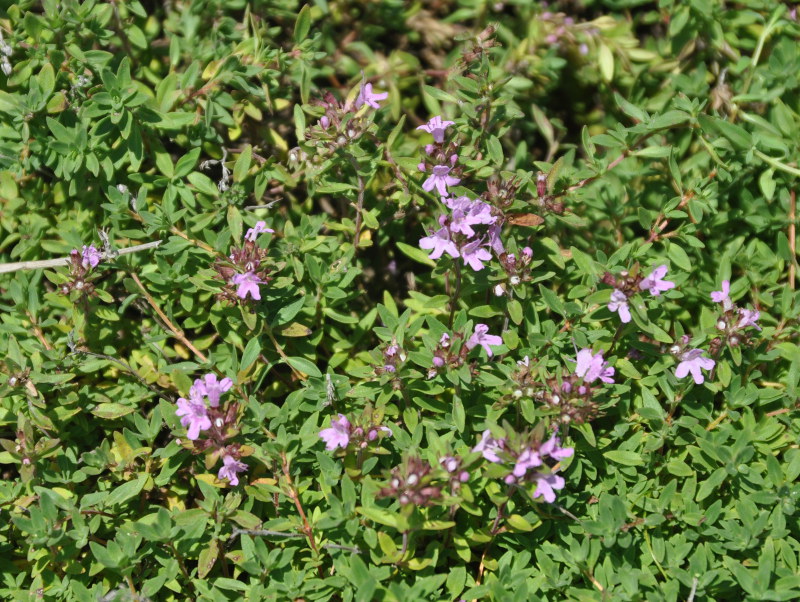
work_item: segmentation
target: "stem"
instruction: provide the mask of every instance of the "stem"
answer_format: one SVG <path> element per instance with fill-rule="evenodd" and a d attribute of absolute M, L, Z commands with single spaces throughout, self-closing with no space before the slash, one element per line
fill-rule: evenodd
<path fill-rule="evenodd" d="M 461 291 L 462 277 L 461 266 L 456 260 L 455 265 L 456 280 L 452 298 L 450 303 L 451 309 L 448 323 L 448 327 L 452 329 L 457 302 L 459 296 Z"/>
<path fill-rule="evenodd" d="M 491 537 L 485 548 L 481 557 L 478 574 L 476 581 L 476 586 L 480 584 L 485 568 L 484 562 L 487 554 L 493 542 L 494 537 L 499 531 L 499 524 L 502 519 L 508 501 L 501 504 L 498 508 L 497 515 L 493 523 L 490 533 Z M 509 497 L 511 492 L 510 487 L 507 495 Z"/>
<path fill-rule="evenodd" d="M 762 152 L 754 148 L 754 154 L 767 163 L 778 169 L 795 176 L 800 176 L 800 169 L 789 165 Z"/>
<path fill-rule="evenodd" d="M 160 308 L 153 297 L 149 293 L 135 272 L 130 272 L 131 276 L 143 294 L 147 301 L 173 335 L 178 340 L 194 353 L 197 358 L 203 363 L 209 362 L 207 356 L 197 349 L 186 337 L 183 332 L 176 327 L 172 323 Z"/>
<path fill-rule="evenodd" d="M 304 533 L 314 553 L 318 555 L 318 549 L 314 537 L 313 531 L 306 514 L 303 508 L 297 491 L 294 485 L 290 472 L 289 462 L 285 452 L 281 452 L 282 468 L 284 476 L 288 485 L 289 490 L 288 494 L 294 503 L 303 523 L 303 527 Z M 320 577 L 322 577 L 321 568 L 320 566 Z"/>
<path fill-rule="evenodd" d="M 790 191 L 789 225 L 788 236 L 790 249 L 792 257 L 789 267 L 789 285 L 791 289 L 795 288 L 796 254 L 796 193 L 794 189 Z"/>
<path fill-rule="evenodd" d="M 282 347 L 275 338 L 270 328 L 266 326 L 265 331 L 270 339 L 278 354 L 286 363 L 295 375 L 301 380 L 305 380 L 309 377 L 302 372 L 292 366 L 290 362 L 288 357 Z"/>
<path fill-rule="evenodd" d="M 0 273 L 7 273 L 22 270 L 29 270 L 42 269 L 67 265 L 71 262 L 71 257 L 65 257 L 56 259 L 16 262 L 0 264 Z M 117 250 L 115 255 L 123 255 L 158 247 L 163 242 L 159 240 Z M 106 261 L 110 257 L 105 253 L 101 253 L 102 258 Z"/>

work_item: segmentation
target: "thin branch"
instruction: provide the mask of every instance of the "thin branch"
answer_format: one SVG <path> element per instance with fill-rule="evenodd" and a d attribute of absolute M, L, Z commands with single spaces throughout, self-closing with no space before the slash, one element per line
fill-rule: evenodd
<path fill-rule="evenodd" d="M 16 262 L 0 264 L 0 273 L 8 273 L 21 270 L 30 270 L 43 269 L 68 265 L 71 261 L 71 256 L 54 259 Z M 159 240 L 116 250 L 113 256 L 129 254 L 158 247 L 163 241 Z M 100 254 L 104 261 L 112 258 L 105 252 Z"/>
<path fill-rule="evenodd" d="M 789 227 L 788 236 L 791 255 L 791 259 L 789 267 L 789 285 L 791 289 L 795 289 L 795 278 L 797 258 L 796 255 L 796 194 L 795 190 L 791 190 L 790 194 Z"/>
<path fill-rule="evenodd" d="M 312 528 L 307 518 L 307 516 L 302 506 L 301 502 L 290 473 L 289 462 L 285 452 L 281 452 L 282 470 L 288 486 L 288 492 L 289 496 L 293 501 L 303 523 L 303 529 L 311 547 L 315 554 L 319 553 L 315 540 Z"/>
<path fill-rule="evenodd" d="M 169 329 L 173 336 L 194 353 L 196 357 L 204 363 L 208 362 L 207 356 L 200 351 L 189 341 L 181 330 L 174 326 L 157 304 L 155 300 L 149 293 L 135 272 L 130 272 L 131 276 L 141 291 L 147 301 L 163 322 L 165 326 Z"/>
<path fill-rule="evenodd" d="M 230 540 L 241 534 L 245 534 L 253 536 L 277 537 L 288 538 L 298 538 L 303 539 L 306 537 L 304 534 L 292 533 L 270 530 L 255 530 L 235 528 L 228 540 Z M 349 551 L 360 555 L 361 551 L 358 547 L 330 543 L 321 545 L 321 549 L 335 549 Z"/>

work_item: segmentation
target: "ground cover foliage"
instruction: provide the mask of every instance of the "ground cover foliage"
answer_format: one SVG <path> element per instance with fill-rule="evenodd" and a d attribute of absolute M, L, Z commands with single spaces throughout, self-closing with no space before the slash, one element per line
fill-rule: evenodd
<path fill-rule="evenodd" d="M 0 292 L 0 598 L 11 600 L 473 600 L 787 600 L 800 598 L 798 382 L 795 197 L 800 121 L 800 28 L 791 5 L 753 1 L 416 2 L 171 0 L 5 2 L 0 10 Z"/>

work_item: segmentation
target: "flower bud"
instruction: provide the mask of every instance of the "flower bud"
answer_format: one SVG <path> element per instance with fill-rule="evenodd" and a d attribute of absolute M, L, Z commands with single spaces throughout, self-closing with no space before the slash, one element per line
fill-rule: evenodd
<path fill-rule="evenodd" d="M 440 368 L 444 366 L 444 359 L 440 357 L 436 356 L 434 356 L 433 361 L 434 362 L 432 362 L 435 367 Z"/>
<path fill-rule="evenodd" d="M 511 276 L 510 281 L 511 286 L 516 286 L 520 284 L 521 280 L 519 276 L 513 275 L 515 276 Z"/>
<path fill-rule="evenodd" d="M 521 390 L 519 389 L 515 389 L 512 394 L 514 398 L 515 399 L 519 399 L 521 398 L 523 394 Z"/>
<path fill-rule="evenodd" d="M 462 471 L 459 475 L 459 480 L 463 483 L 467 482 L 469 479 L 470 474 L 466 471 Z"/>

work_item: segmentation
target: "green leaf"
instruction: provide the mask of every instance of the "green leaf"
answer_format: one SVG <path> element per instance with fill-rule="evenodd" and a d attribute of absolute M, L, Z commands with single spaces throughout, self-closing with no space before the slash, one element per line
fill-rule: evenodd
<path fill-rule="evenodd" d="M 129 414 L 135 411 L 135 407 L 113 402 L 99 403 L 91 412 L 94 415 L 107 420 L 113 420 Z"/>
<path fill-rule="evenodd" d="M 311 24 L 311 5 L 305 4 L 298 14 L 294 29 L 294 38 L 295 44 L 300 44 L 308 35 Z"/>
<path fill-rule="evenodd" d="M 253 337 L 248 343 L 243 353 L 239 367 L 240 371 L 246 371 L 258 358 L 261 352 L 261 346 L 257 337 Z"/>
<path fill-rule="evenodd" d="M 604 81 L 609 82 L 613 79 L 614 73 L 614 58 L 611 49 L 606 44 L 600 43 L 598 51 L 598 56 L 600 71 Z"/>
<path fill-rule="evenodd" d="M 640 454 L 631 451 L 615 450 L 614 450 L 603 453 L 605 458 L 612 462 L 626 466 L 641 466 L 645 464 Z"/>
<path fill-rule="evenodd" d="M 309 376 L 316 377 L 322 377 L 322 373 L 316 365 L 307 359 L 300 357 L 288 357 L 286 361 L 297 370 Z"/>
<path fill-rule="evenodd" d="M 684 249 L 679 245 L 674 243 L 670 243 L 668 251 L 668 256 L 673 263 L 686 272 L 691 272 L 692 267 L 690 259 Z"/>
<path fill-rule="evenodd" d="M 217 539 L 212 539 L 209 543 L 200 553 L 198 561 L 198 577 L 203 580 L 211 571 L 217 559 L 219 552 L 219 545 Z"/>
<path fill-rule="evenodd" d="M 432 267 L 436 267 L 436 263 L 430 259 L 425 251 L 417 247 L 412 246 L 398 241 L 395 243 L 402 253 L 414 260 L 418 262 Z"/>
<path fill-rule="evenodd" d="M 240 154 L 235 163 L 233 171 L 233 178 L 234 182 L 242 182 L 245 178 L 250 168 L 252 156 L 252 146 L 248 144 Z"/>
<path fill-rule="evenodd" d="M 141 492 L 148 478 L 148 474 L 141 474 L 135 479 L 127 482 L 114 489 L 108 496 L 105 501 L 107 506 L 115 506 L 135 497 Z"/>

